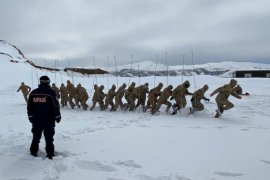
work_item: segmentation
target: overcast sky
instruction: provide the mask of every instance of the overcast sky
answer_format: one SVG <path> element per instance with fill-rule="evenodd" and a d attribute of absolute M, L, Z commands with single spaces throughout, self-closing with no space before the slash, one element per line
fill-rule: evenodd
<path fill-rule="evenodd" d="M 194 51 L 194 64 L 200 64 L 209 62 L 228 61 L 249 61 L 270 63 L 270 0 L 264 0 L 105 0 L 0 0 L 0 38 L 15 45 L 30 59 L 71 59 L 73 64 L 89 65 L 93 63 L 93 55 L 97 64 L 107 64 L 107 55 L 110 61 L 114 61 L 113 57 L 116 56 L 118 64 L 130 64 L 132 53 L 134 57 L 134 62 L 159 59 L 161 63 L 165 61 L 165 53 L 167 52 L 168 65 L 182 64 L 183 53 L 186 55 L 186 64 L 191 64 L 191 51 Z"/>

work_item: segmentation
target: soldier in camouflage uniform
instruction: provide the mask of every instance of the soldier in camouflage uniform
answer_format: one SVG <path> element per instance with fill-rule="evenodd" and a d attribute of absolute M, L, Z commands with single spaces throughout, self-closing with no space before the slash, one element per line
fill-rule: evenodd
<path fill-rule="evenodd" d="M 119 104 L 121 109 L 125 108 L 124 107 L 124 103 L 123 105 L 122 99 L 124 95 L 126 90 L 124 89 L 128 86 L 124 83 L 121 87 L 120 86 L 116 94 L 115 99 L 115 109 L 114 107 L 113 111 L 117 111 L 115 110 L 118 108 Z"/>
<path fill-rule="evenodd" d="M 76 106 L 79 108 L 81 107 L 79 103 L 81 99 L 80 98 L 80 90 L 82 87 L 80 83 L 76 86 L 74 96 L 74 98 Z"/>
<path fill-rule="evenodd" d="M 186 95 L 194 95 L 188 91 L 188 89 L 190 86 L 190 85 L 189 81 L 185 81 L 184 83 L 178 86 L 173 90 L 172 94 L 172 98 L 174 98 L 176 102 L 172 107 L 173 107 L 173 113 L 170 115 L 174 115 L 177 113 L 177 109 L 178 110 L 185 107 L 187 103 L 186 99 Z"/>
<path fill-rule="evenodd" d="M 234 107 L 234 104 L 229 101 L 228 99 L 230 95 L 232 95 L 237 98 L 240 99 L 241 99 L 241 96 L 240 96 L 234 92 L 234 88 L 237 84 L 237 81 L 235 79 L 231 79 L 230 82 L 230 83 L 218 88 L 213 92 L 210 95 L 210 97 L 218 93 L 218 94 L 215 100 L 216 100 L 217 105 L 218 109 L 217 108 L 215 118 L 219 118 L 224 111 L 224 110 L 228 110 Z"/>
<path fill-rule="evenodd" d="M 162 104 L 167 105 L 167 107 L 165 111 L 167 114 L 171 106 L 171 104 L 168 100 L 168 98 L 172 95 L 172 91 L 173 87 L 174 86 L 170 85 L 169 86 L 165 88 L 159 97 L 156 104 L 153 106 L 152 111 L 151 113 L 154 114 L 158 111 L 159 111 L 160 108 Z"/>
<path fill-rule="evenodd" d="M 67 87 L 68 97 L 68 101 L 72 109 L 74 109 L 75 105 L 73 101 L 73 100 L 75 93 L 75 88 L 73 84 L 68 80 L 67 83 Z"/>
<path fill-rule="evenodd" d="M 132 82 L 130 86 L 128 88 L 125 94 L 125 97 L 127 101 L 127 109 L 129 109 L 129 111 L 133 111 L 135 107 L 136 94 L 135 83 L 136 82 Z"/>
<path fill-rule="evenodd" d="M 189 114 L 194 114 L 195 111 L 201 111 L 204 109 L 204 105 L 201 102 L 202 98 L 203 99 L 207 101 L 209 101 L 209 99 L 205 97 L 205 93 L 209 88 L 207 84 L 206 84 L 200 89 L 199 89 L 193 93 L 193 95 L 191 99 L 192 107 L 191 106 Z"/>
<path fill-rule="evenodd" d="M 105 101 L 105 105 L 104 109 L 107 109 L 109 104 L 111 106 L 111 110 L 112 112 L 115 108 L 115 105 L 113 101 L 113 100 L 116 95 L 116 91 L 115 93 L 116 86 L 114 85 L 113 84 L 111 88 L 108 92 L 108 96 L 107 94 Z"/>
<path fill-rule="evenodd" d="M 54 82 L 53 84 L 52 82 L 52 87 L 51 87 L 54 91 L 56 94 L 56 98 L 59 99 L 60 98 L 60 94 L 59 89 Z"/>
<path fill-rule="evenodd" d="M 21 90 L 23 94 L 24 98 L 26 102 L 27 104 L 28 102 L 28 95 L 31 90 L 32 89 L 28 86 L 24 84 L 24 83 L 23 81 L 17 91 L 18 92 Z"/>
<path fill-rule="evenodd" d="M 107 95 L 106 93 L 105 95 L 104 91 L 103 93 L 104 87 L 102 84 L 98 89 L 98 102 L 100 107 L 100 111 L 101 111 L 105 110 L 104 101 L 104 100 Z"/>
<path fill-rule="evenodd" d="M 93 98 L 92 99 L 93 103 L 90 109 L 91 111 L 95 108 L 96 104 L 98 101 L 98 90 L 99 88 L 95 83 L 94 87 L 94 91 Z"/>
<path fill-rule="evenodd" d="M 163 84 L 161 83 L 159 83 L 158 86 L 150 90 L 148 97 L 147 105 L 143 111 L 145 112 L 146 110 L 151 108 L 153 112 L 154 108 L 154 107 L 157 101 L 158 96 L 162 95 L 161 94 L 161 90 L 163 86 Z"/>
<path fill-rule="evenodd" d="M 61 102 L 62 107 L 67 106 L 68 95 L 67 90 L 67 89 L 63 83 L 62 83 L 60 87 Z"/>
<path fill-rule="evenodd" d="M 140 86 L 136 88 L 136 97 L 138 100 L 136 105 L 135 108 L 137 108 L 141 105 L 143 108 L 143 109 L 145 108 L 146 94 L 149 93 L 149 87 L 148 89 L 149 84 L 147 83 L 143 84 L 145 85 L 140 85 Z"/>
<path fill-rule="evenodd" d="M 87 101 L 89 97 L 87 92 L 85 88 L 80 85 L 82 84 L 78 84 L 79 88 L 78 86 L 78 94 L 79 94 L 78 98 L 78 102 L 81 103 L 82 108 L 85 110 L 87 110 L 88 107 L 87 102 Z"/>

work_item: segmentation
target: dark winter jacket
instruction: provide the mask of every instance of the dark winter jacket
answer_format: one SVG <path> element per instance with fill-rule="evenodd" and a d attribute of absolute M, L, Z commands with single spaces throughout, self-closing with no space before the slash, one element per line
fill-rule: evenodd
<path fill-rule="evenodd" d="M 27 108 L 28 117 L 33 127 L 40 128 L 48 128 L 55 127 L 55 121 L 59 122 L 61 118 L 59 103 L 57 99 L 56 100 L 56 95 L 54 91 L 50 88 L 49 84 L 40 84 L 38 88 L 32 91 L 29 96 Z"/>

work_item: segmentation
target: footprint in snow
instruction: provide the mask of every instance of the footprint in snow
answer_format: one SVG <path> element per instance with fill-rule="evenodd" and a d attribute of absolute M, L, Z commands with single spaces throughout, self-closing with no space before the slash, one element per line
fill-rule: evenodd
<path fill-rule="evenodd" d="M 128 167 L 137 168 L 142 168 L 142 166 L 136 163 L 132 160 L 127 160 L 129 161 L 120 161 L 113 163 L 116 165 Z"/>
<path fill-rule="evenodd" d="M 216 171 L 215 174 L 220 176 L 229 177 L 237 177 L 245 175 L 242 173 L 238 173 L 226 172 Z"/>
<path fill-rule="evenodd" d="M 113 172 L 117 171 L 117 169 L 109 165 L 104 164 L 98 161 L 93 161 L 95 162 L 89 161 L 82 161 L 84 160 L 76 162 L 77 166 L 82 169 L 90 170 L 99 171 L 109 172 Z"/>
<path fill-rule="evenodd" d="M 249 131 L 249 129 L 247 128 L 245 128 L 240 130 L 244 131 Z"/>
<path fill-rule="evenodd" d="M 193 127 L 189 127 L 187 128 L 198 129 L 204 129 L 204 128 L 199 126 L 195 126 Z"/>
<path fill-rule="evenodd" d="M 227 127 L 228 126 L 218 126 L 214 128 L 223 129 Z"/>
<path fill-rule="evenodd" d="M 155 177 L 157 178 L 153 177 L 143 174 L 139 174 L 141 175 L 134 176 L 141 180 L 191 180 L 191 179 L 184 176 L 174 175 L 172 174 L 168 176 Z"/>
<path fill-rule="evenodd" d="M 260 161 L 264 163 L 265 163 L 269 165 L 270 165 L 270 161 L 262 160 Z"/>

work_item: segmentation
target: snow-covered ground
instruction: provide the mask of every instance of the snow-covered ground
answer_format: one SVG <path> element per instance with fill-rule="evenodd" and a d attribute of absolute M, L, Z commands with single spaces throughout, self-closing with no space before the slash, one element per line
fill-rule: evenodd
<path fill-rule="evenodd" d="M 270 174 L 270 96 L 269 92 L 270 86 L 270 79 L 238 79 L 244 90 L 249 92 L 252 96 L 244 96 L 241 100 L 231 97 L 230 100 L 235 104 L 235 108 L 225 113 L 221 119 L 214 119 L 215 101 L 211 97 L 211 103 L 205 105 L 205 110 L 193 116 L 187 116 L 187 108 L 176 116 L 166 115 L 163 108 L 160 114 L 154 116 L 148 113 L 144 113 L 139 110 L 135 112 L 100 112 L 96 108 L 93 112 L 67 108 L 61 109 L 62 121 L 56 126 L 55 145 L 58 156 L 51 160 L 45 159 L 44 139 L 41 140 L 39 157 L 35 158 L 29 155 L 29 148 L 32 136 L 31 131 L 31 125 L 27 119 L 25 102 L 21 93 L 16 91 L 22 81 L 34 88 L 37 88 L 37 80 L 39 76 L 46 74 L 59 85 L 61 81 L 61 75 L 34 70 L 28 64 L 8 62 L 8 57 L 2 56 L 0 64 L 1 80 L 0 95 L 0 120 L 1 124 L 0 143 L 0 180 L 35 180 L 39 179 L 48 180 L 54 179 L 69 180 L 80 179 L 103 180 L 185 180 L 189 179 L 196 180 L 270 180 Z M 206 97 L 216 88 L 230 81 L 229 79 L 209 76 L 195 76 L 196 88 L 202 87 L 206 82 L 210 87 Z M 150 82 L 150 87 L 154 87 L 154 77 L 138 78 L 119 78 L 118 83 L 133 81 L 139 83 Z M 74 77 L 75 84 L 80 83 L 87 88 L 89 94 L 92 93 L 93 78 Z M 117 82 L 116 77 L 97 77 L 97 84 L 104 84 L 106 88 Z M 169 84 L 177 85 L 182 82 L 182 77 L 169 77 Z M 167 77 L 156 77 L 156 83 L 161 82 L 167 85 Z M 191 83 L 190 91 L 195 90 L 193 77 L 184 77 L 184 80 L 188 79 Z M 71 77 L 61 74 L 64 82 Z M 91 101 L 87 102 L 91 105 Z"/>

